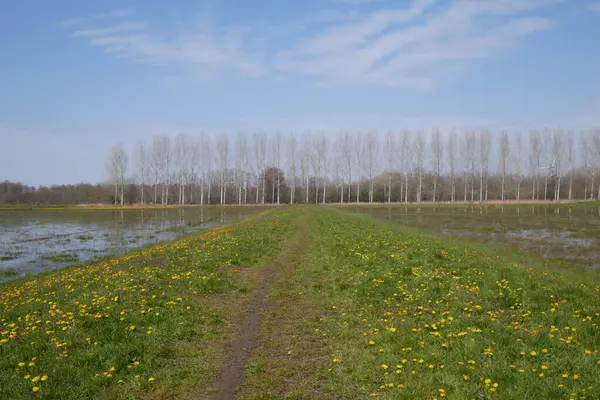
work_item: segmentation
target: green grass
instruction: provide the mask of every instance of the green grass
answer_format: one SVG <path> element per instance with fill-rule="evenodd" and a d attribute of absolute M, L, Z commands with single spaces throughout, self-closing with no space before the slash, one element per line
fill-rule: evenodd
<path fill-rule="evenodd" d="M 525 399 L 600 398 L 600 278 L 597 272 L 568 268 L 563 264 L 513 250 L 421 231 L 362 214 L 320 206 L 299 206 L 274 209 L 239 222 L 123 256 L 0 285 L 0 398 L 198 398 L 209 387 L 253 289 L 260 285 L 252 271 L 277 259 L 257 346 L 245 366 L 247 382 L 240 392 L 239 399 L 352 399 L 377 397 L 388 399 Z M 277 258 L 292 241 L 294 247 L 287 257 Z"/>
<path fill-rule="evenodd" d="M 18 272 L 12 269 L 2 269 L 4 270 L 0 270 L 0 277 L 13 277 L 18 275 Z"/>
<path fill-rule="evenodd" d="M 240 304 L 249 283 L 234 280 L 236 271 L 259 265 L 275 252 L 290 228 L 290 224 L 279 224 L 286 219 L 280 212 L 268 212 L 250 217 L 238 223 L 189 236 L 183 239 L 111 259 L 22 279 L 0 286 L 0 398 L 20 399 L 43 398 L 51 399 L 112 398 L 173 398 L 192 389 L 207 384 L 217 368 L 216 343 L 230 336 L 230 316 L 243 309 Z M 225 295 L 232 296 L 229 302 L 213 304 L 214 298 Z"/>
<path fill-rule="evenodd" d="M 574 271 L 544 259 L 500 248 L 428 233 L 344 211 L 314 208 L 309 212 L 310 242 L 317 243 L 307 252 L 306 259 L 294 268 L 285 285 L 274 288 L 275 301 L 282 301 L 289 319 L 282 315 L 277 322 L 290 338 L 281 351 L 268 345 L 254 354 L 253 362 L 267 367 L 263 372 L 249 371 L 249 386 L 244 397 L 248 399 L 317 398 L 457 399 L 523 399 L 600 398 L 600 333 L 598 329 L 600 305 L 600 280 L 597 274 L 578 270 Z"/>
<path fill-rule="evenodd" d="M 41 257 L 42 259 L 58 263 L 71 263 L 76 262 L 80 260 L 79 255 L 74 253 L 69 252 L 65 252 L 63 253 L 51 254 L 45 255 Z"/>

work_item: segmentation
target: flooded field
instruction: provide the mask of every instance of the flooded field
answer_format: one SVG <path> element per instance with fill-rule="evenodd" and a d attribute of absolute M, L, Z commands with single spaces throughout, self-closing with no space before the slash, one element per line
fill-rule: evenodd
<path fill-rule="evenodd" d="M 437 206 L 431 205 L 355 206 L 347 206 L 356 211 L 370 213 L 400 223 L 449 235 L 475 239 L 483 242 L 513 247 L 529 252 L 541 254 L 549 258 L 564 260 L 591 269 L 600 269 L 600 206 L 596 203 L 589 204 L 531 205 L 441 205 Z"/>
<path fill-rule="evenodd" d="M 36 273 L 127 251 L 134 248 L 162 241 L 172 240 L 180 236 L 202 229 L 210 228 L 235 218 L 260 211 L 262 207 L 219 207 L 215 206 L 162 209 L 128 210 L 0 211 L 0 282 L 16 278 L 31 273 Z"/>

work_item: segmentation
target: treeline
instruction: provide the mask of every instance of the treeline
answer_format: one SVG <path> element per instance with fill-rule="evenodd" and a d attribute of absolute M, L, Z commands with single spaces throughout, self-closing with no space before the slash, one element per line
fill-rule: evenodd
<path fill-rule="evenodd" d="M 429 132 L 343 132 L 334 136 L 323 133 L 308 133 L 301 135 L 266 134 L 242 135 L 161 135 L 139 143 L 128 153 L 122 145 L 113 146 L 105 163 L 110 183 L 94 185 L 85 184 L 34 188 L 6 181 L 0 188 L 0 201 L 4 203 L 40 203 L 193 204 L 301 203 L 455 201 L 596 199 L 600 198 L 600 186 L 596 181 L 596 173 L 600 164 L 600 130 L 577 133 L 561 130 L 532 131 L 527 134 L 502 132 L 494 134 L 486 130 L 454 132 L 443 132 L 436 129 Z"/>

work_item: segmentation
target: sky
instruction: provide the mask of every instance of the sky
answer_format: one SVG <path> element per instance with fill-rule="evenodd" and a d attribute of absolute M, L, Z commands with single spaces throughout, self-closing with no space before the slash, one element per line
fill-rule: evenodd
<path fill-rule="evenodd" d="M 36 185 L 100 181 L 106 178 L 104 163 L 111 146 L 120 143 L 131 149 L 137 140 L 149 140 L 153 135 L 208 132 L 250 133 L 259 130 L 303 133 L 308 129 L 336 132 L 342 129 L 411 129 L 483 127 L 521 130 L 545 126 L 583 129 L 600 126 L 600 1 L 592 0 L 194 0 L 96 0 L 16 1 L 0 1 L 0 178 Z"/>

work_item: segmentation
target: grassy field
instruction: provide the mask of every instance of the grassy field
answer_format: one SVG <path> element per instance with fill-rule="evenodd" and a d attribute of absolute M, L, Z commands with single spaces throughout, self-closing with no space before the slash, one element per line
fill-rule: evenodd
<path fill-rule="evenodd" d="M 0 239 L 0 282 L 26 275 L 63 267 L 74 262 L 83 262 L 111 255 L 118 255 L 140 247 L 176 239 L 191 233 L 220 225 L 266 209 L 265 207 L 206 206 L 185 208 L 118 210 L 99 209 L 79 210 L 68 209 L 48 211 L 40 210 L 0 211 L 0 223 L 3 233 Z"/>
<path fill-rule="evenodd" d="M 568 265 L 582 267 L 588 269 L 600 269 L 600 207 L 597 202 L 582 202 L 567 204 L 487 204 L 446 204 L 402 205 L 362 205 L 358 206 L 346 205 L 343 208 L 384 218 L 407 226 L 421 228 L 447 235 L 463 237 L 486 243 L 510 247 L 564 262 Z"/>
<path fill-rule="evenodd" d="M 499 247 L 417 230 L 365 214 L 319 206 L 295 206 L 267 210 L 241 221 L 115 259 L 53 272 L 0 286 L 0 398 L 20 399 L 41 398 L 111 398 L 318 399 L 386 398 L 391 399 L 525 399 L 600 398 L 600 279 L 595 271 L 565 268 L 562 263 Z"/>

